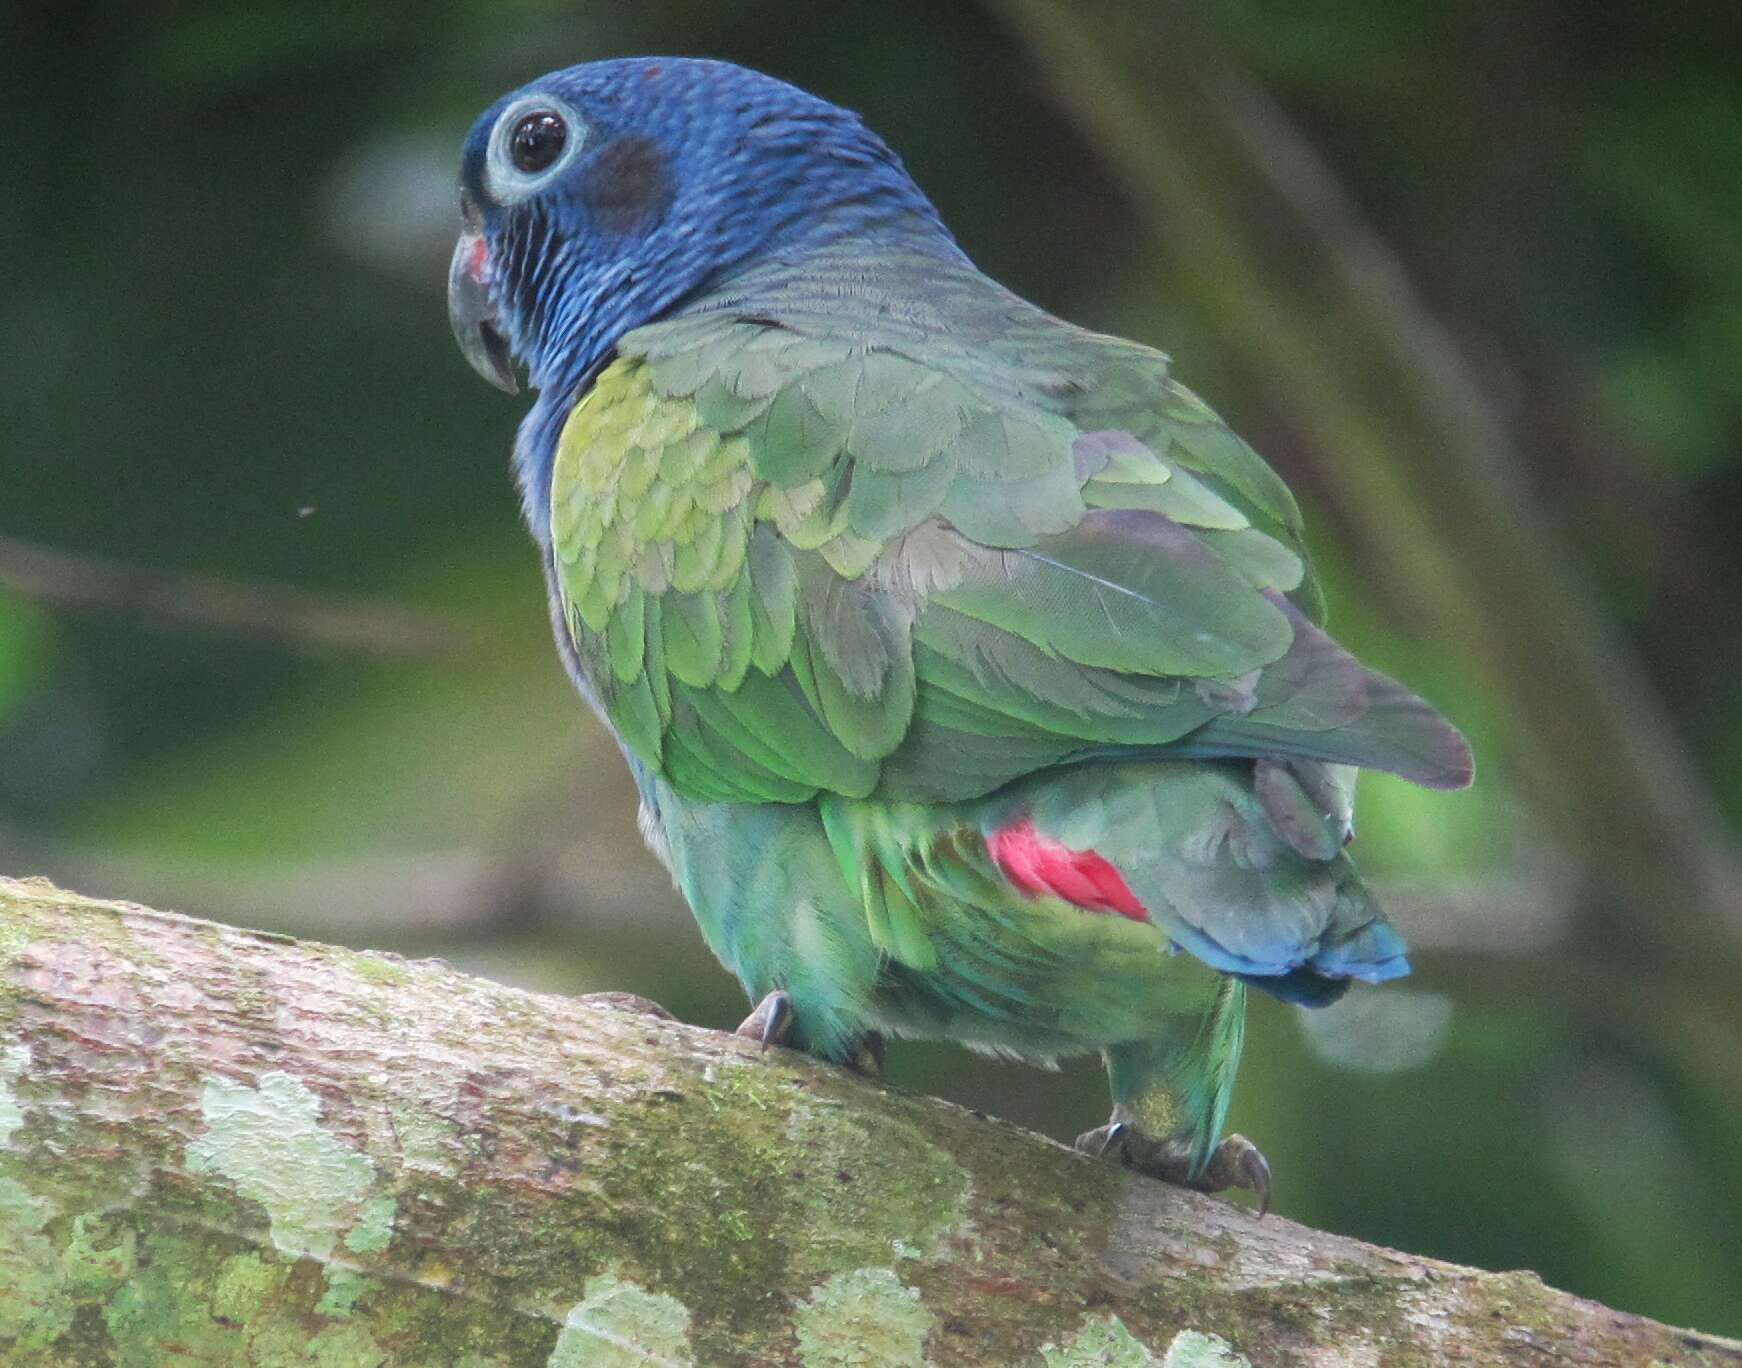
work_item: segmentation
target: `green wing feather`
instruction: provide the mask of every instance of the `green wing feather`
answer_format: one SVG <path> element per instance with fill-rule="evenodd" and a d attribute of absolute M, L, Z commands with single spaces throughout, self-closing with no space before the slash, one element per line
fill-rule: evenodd
<path fill-rule="evenodd" d="M 1043 766 L 1107 755 L 1274 756 L 1386 768 L 1428 785 L 1457 786 L 1470 775 L 1463 740 L 1415 696 L 1361 666 L 1316 626 L 1321 613 L 1293 499 L 1277 476 L 1197 398 L 1168 378 L 1165 358 L 1146 348 L 1074 329 L 1020 302 L 967 267 L 923 261 L 825 259 L 755 271 L 684 315 L 631 332 L 571 415 L 558 443 L 550 504 L 555 576 L 579 654 L 605 711 L 631 751 L 685 794 L 713 800 L 793 802 L 824 794 L 897 800 L 971 798 Z M 911 953 L 898 890 L 883 895 L 889 945 Z"/>

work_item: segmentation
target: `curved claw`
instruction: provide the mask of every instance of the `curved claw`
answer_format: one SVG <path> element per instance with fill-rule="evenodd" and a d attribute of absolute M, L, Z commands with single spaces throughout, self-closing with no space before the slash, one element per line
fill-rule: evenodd
<path fill-rule="evenodd" d="M 783 991 L 775 990 L 764 997 L 745 1020 L 736 1029 L 734 1034 L 758 1041 L 765 1051 L 770 1045 L 783 1044 L 790 1035 L 793 1023 L 792 999 Z"/>
<path fill-rule="evenodd" d="M 1234 1186 L 1251 1191 L 1258 1197 L 1260 1218 L 1270 1209 L 1273 1188 L 1270 1166 L 1261 1151 L 1242 1135 L 1230 1135 L 1216 1147 L 1203 1171 L 1193 1176 L 1190 1160 L 1190 1137 L 1183 1134 L 1157 1140 L 1127 1122 L 1116 1120 L 1077 1137 L 1074 1148 L 1093 1157 L 1111 1157 L 1133 1169 L 1171 1183 L 1211 1194 Z"/>
<path fill-rule="evenodd" d="M 882 1078 L 886 1072 L 887 1056 L 886 1041 L 880 1032 L 871 1031 L 864 1034 L 856 1043 L 852 1052 L 842 1065 L 849 1070 L 871 1078 Z"/>
<path fill-rule="evenodd" d="M 1095 1158 L 1105 1158 L 1115 1146 L 1126 1127 L 1126 1122 L 1112 1121 L 1107 1124 L 1078 1135 L 1073 1142 L 1073 1147 L 1079 1152 Z"/>
<path fill-rule="evenodd" d="M 1273 1187 L 1271 1170 L 1267 1160 L 1257 1146 L 1243 1136 L 1236 1134 L 1227 1137 L 1219 1144 L 1201 1180 L 1204 1190 L 1211 1191 L 1232 1187 L 1240 1187 L 1253 1192 L 1258 1198 L 1258 1215 L 1261 1219 L 1270 1209 Z"/>
<path fill-rule="evenodd" d="M 1270 1209 L 1272 1198 L 1272 1177 L 1268 1161 L 1255 1146 L 1241 1160 L 1241 1172 L 1247 1181 L 1241 1183 L 1258 1196 L 1258 1215 L 1261 1219 Z"/>

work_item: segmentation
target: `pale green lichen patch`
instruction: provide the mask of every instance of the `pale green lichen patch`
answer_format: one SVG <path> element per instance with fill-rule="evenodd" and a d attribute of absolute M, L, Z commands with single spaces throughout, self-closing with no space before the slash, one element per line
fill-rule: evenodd
<path fill-rule="evenodd" d="M 1146 1345 L 1134 1337 L 1117 1315 L 1096 1314 L 1087 1317 L 1076 1331 L 1062 1344 L 1047 1344 L 1042 1347 L 1041 1356 L 1047 1368 L 1152 1368 L 1160 1362 Z"/>
<path fill-rule="evenodd" d="M 410 968 L 403 960 L 377 952 L 360 951 L 350 954 L 345 961 L 350 969 L 370 982 L 399 986 L 411 982 L 412 976 Z"/>
<path fill-rule="evenodd" d="M 345 1322 L 332 1325 L 310 1336 L 306 1329 L 293 1323 L 277 1322 L 256 1335 L 250 1343 L 247 1363 L 253 1368 L 384 1368 L 390 1361 L 389 1354 L 377 1342 L 367 1327 L 357 1322 Z"/>
<path fill-rule="evenodd" d="M 891 1268 L 863 1268 L 839 1273 L 814 1290 L 810 1298 L 797 1309 L 795 1325 L 800 1362 L 808 1368 L 923 1368 L 926 1362 L 923 1348 L 936 1318 L 923 1304 L 918 1291 L 905 1285 Z"/>
<path fill-rule="evenodd" d="M 405 1165 L 409 1168 L 451 1176 L 459 1171 L 460 1162 L 450 1148 L 456 1143 L 458 1128 L 447 1119 L 423 1107 L 412 1105 L 392 1105 L 389 1110 Z"/>
<path fill-rule="evenodd" d="M 317 1314 L 337 1319 L 349 1318 L 353 1314 L 357 1300 L 373 1286 L 373 1280 L 360 1272 L 340 1266 L 329 1266 L 324 1270 L 325 1289 L 315 1308 Z"/>
<path fill-rule="evenodd" d="M 1045 1344 L 1040 1353 L 1046 1368 L 1251 1368 L 1250 1363 L 1219 1336 L 1192 1330 L 1181 1331 L 1173 1338 L 1161 1359 L 1129 1330 L 1117 1315 L 1102 1313 L 1086 1317 L 1079 1328 L 1062 1344 Z"/>
<path fill-rule="evenodd" d="M 249 1362 L 245 1326 L 263 1298 L 271 1296 L 273 1275 L 268 1264 L 241 1266 L 224 1257 L 214 1270 L 214 1252 L 207 1241 L 158 1232 L 149 1238 L 149 1258 L 142 1260 L 137 1274 L 119 1287 L 103 1306 L 101 1316 L 109 1337 L 105 1348 L 111 1361 L 126 1368 L 171 1362 L 203 1366 Z"/>
<path fill-rule="evenodd" d="M 978 1183 L 923 1123 L 924 1109 L 898 1101 L 887 1111 L 856 1105 L 856 1082 L 786 1069 L 772 1052 L 769 1058 L 714 1063 L 704 1070 L 701 1088 L 645 1090 L 608 1131 L 585 1131 L 585 1145 L 610 1170 L 612 1203 L 627 1217 L 611 1228 L 565 1213 L 543 1246 L 573 1252 L 583 1277 L 607 1267 L 677 1298 L 691 1311 L 697 1357 L 724 1359 L 750 1345 L 780 1341 L 791 1332 L 786 1303 L 769 1289 L 814 1288 L 830 1275 L 909 1260 L 917 1285 L 929 1260 L 949 1256 L 972 1239 L 971 1202 Z M 547 1285 L 552 1260 L 548 1252 L 530 1272 Z M 698 1219 L 673 1223 L 670 1212 L 698 1212 Z"/>
<path fill-rule="evenodd" d="M 1248 1359 L 1234 1351 L 1227 1342 L 1218 1336 L 1193 1330 L 1184 1330 L 1174 1337 L 1162 1361 L 1162 1368 L 1251 1368 Z"/>
<path fill-rule="evenodd" d="M 294 1262 L 266 1250 L 235 1249 L 236 1240 L 208 1233 L 184 1236 L 161 1229 L 141 1237 L 137 1272 L 74 1323 L 67 1337 L 43 1357 L 23 1360 L 31 1368 L 58 1368 L 63 1363 L 102 1363 L 124 1368 L 152 1368 L 172 1364 L 194 1368 L 380 1368 L 388 1363 L 428 1366 L 456 1361 L 459 1347 L 500 1368 L 542 1362 L 554 1334 L 550 1327 L 515 1315 L 510 1325 L 478 1304 L 444 1297 L 417 1285 L 372 1278 L 352 1270 Z M 14 1362 L 0 1346 L 0 1364 Z"/>
<path fill-rule="evenodd" d="M 58 889 L 46 880 L 35 878 L 16 880 L 0 878 L 0 956 L 9 956 L 28 949 L 34 957 L 52 958 L 66 950 L 75 948 L 86 954 L 94 945 L 122 955 L 131 963 L 150 964 L 160 962 L 156 952 L 134 936 L 126 918 L 130 909 L 125 905 L 87 898 Z M 66 940 L 65 930 L 69 920 L 78 922 L 77 946 Z"/>
<path fill-rule="evenodd" d="M 608 1273 L 587 1280 L 583 1300 L 569 1311 L 546 1368 L 690 1368 L 694 1364 L 689 1343 L 690 1314 L 676 1298 L 648 1291 Z"/>
<path fill-rule="evenodd" d="M 250 1251 L 227 1258 L 219 1268 L 211 1299 L 211 1315 L 215 1320 L 237 1323 L 247 1322 L 267 1302 L 279 1293 L 290 1273 L 290 1266 L 274 1256 Z"/>
<path fill-rule="evenodd" d="M 550 1323 L 407 1282 L 382 1280 L 348 1268 L 290 1260 L 270 1250 L 246 1248 L 238 1238 L 209 1229 L 186 1235 L 165 1226 L 138 1230 L 134 1213 L 114 1212 L 67 1220 L 55 1206 L 0 1175 L 0 1363 L 10 1368 L 54 1368 L 83 1363 L 135 1368 L 174 1364 L 189 1368 L 292 1368 L 380 1368 L 388 1363 L 426 1366 L 471 1360 L 479 1368 L 510 1368 L 545 1361 L 557 1331 Z"/>
<path fill-rule="evenodd" d="M 0 955 L 10 956 L 44 935 L 47 919 L 40 914 L 47 893 L 58 899 L 63 896 L 46 881 L 33 878 L 21 880 L 0 878 L 0 906 L 4 907 L 5 916 L 0 916 Z"/>
<path fill-rule="evenodd" d="M 138 1234 L 131 1225 L 121 1224 L 104 1215 L 85 1213 L 73 1219 L 70 1240 L 61 1258 L 63 1277 L 68 1291 L 76 1297 L 104 1296 L 132 1276 L 138 1267 Z"/>
<path fill-rule="evenodd" d="M 354 1222 L 365 1228 L 364 1241 L 377 1250 L 387 1242 L 377 1234 L 384 1220 L 390 1234 L 393 1207 L 376 1208 L 366 1221 L 358 1221 L 376 1177 L 371 1160 L 320 1126 L 320 1098 L 290 1074 L 275 1071 L 262 1076 L 258 1088 L 220 1078 L 207 1079 L 201 1097 L 206 1131 L 187 1146 L 186 1164 L 193 1172 L 217 1172 L 229 1179 L 240 1195 L 266 1208 L 274 1246 L 288 1255 L 329 1259 L 342 1232 Z"/>
<path fill-rule="evenodd" d="M 364 1203 L 356 1222 L 344 1237 L 344 1246 L 354 1254 L 369 1254 L 385 1249 L 391 1241 L 397 1209 L 397 1199 L 387 1195 L 378 1195 Z"/>
<path fill-rule="evenodd" d="M 805 1215 L 804 1239 L 792 1242 L 808 1277 L 880 1263 L 896 1258 L 930 1257 L 945 1238 L 968 1225 L 969 1175 L 954 1158 L 902 1119 L 864 1110 L 851 1115 L 825 1103 L 795 1108 L 786 1127 L 786 1159 L 792 1181 L 789 1194 Z"/>
<path fill-rule="evenodd" d="M 107 1296 L 137 1272 L 136 1236 L 130 1228 L 118 1228 L 105 1216 L 91 1215 L 74 1218 L 65 1250 L 59 1249 L 51 1234 L 58 1224 L 56 1206 L 9 1177 L 0 1176 L 0 1362 L 14 1363 L 12 1355 L 36 1351 L 53 1352 L 52 1347 L 74 1324 L 80 1304 Z"/>
<path fill-rule="evenodd" d="M 12 1093 L 12 1086 L 28 1069 L 30 1058 L 28 1049 L 24 1045 L 14 1044 L 0 1052 L 0 1146 L 6 1145 L 25 1120 L 25 1105 Z"/>
<path fill-rule="evenodd" d="M 41 1348 L 53 1342 L 70 1323 L 75 1309 L 64 1293 L 64 1282 L 58 1252 L 43 1232 L 55 1213 L 51 1204 L 37 1197 L 11 1178 L 0 1177 L 0 1343 L 15 1342 L 22 1348 Z"/>

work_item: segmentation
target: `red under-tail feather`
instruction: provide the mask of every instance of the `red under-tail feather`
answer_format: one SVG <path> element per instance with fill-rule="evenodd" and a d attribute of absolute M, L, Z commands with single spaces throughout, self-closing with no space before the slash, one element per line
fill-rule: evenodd
<path fill-rule="evenodd" d="M 1031 895 L 1057 896 L 1087 910 L 1100 912 L 1113 911 L 1133 920 L 1147 920 L 1146 909 L 1129 888 L 1116 868 L 1094 850 L 1076 851 L 1037 831 L 1030 817 L 1026 816 L 988 834 L 987 847 L 1000 870 L 1017 888 Z"/>

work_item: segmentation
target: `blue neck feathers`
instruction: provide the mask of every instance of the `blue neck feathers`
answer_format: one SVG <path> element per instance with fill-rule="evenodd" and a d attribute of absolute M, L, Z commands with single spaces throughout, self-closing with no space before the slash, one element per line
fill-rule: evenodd
<path fill-rule="evenodd" d="M 775 81 L 719 63 L 593 63 L 545 78 L 499 104 L 548 90 L 586 115 L 587 143 L 572 172 L 545 192 L 512 207 L 484 206 L 498 312 L 510 348 L 525 364 L 539 397 L 522 424 L 513 459 L 529 525 L 541 543 L 547 543 L 550 468 L 563 421 L 625 332 L 674 313 L 749 269 L 796 263 L 847 240 L 868 255 L 894 251 L 961 261 L 961 254 L 935 210 L 890 150 L 855 115 Z M 494 115 L 487 112 L 469 142 L 462 184 L 482 187 L 484 154 Z"/>

